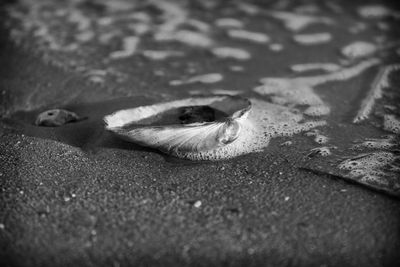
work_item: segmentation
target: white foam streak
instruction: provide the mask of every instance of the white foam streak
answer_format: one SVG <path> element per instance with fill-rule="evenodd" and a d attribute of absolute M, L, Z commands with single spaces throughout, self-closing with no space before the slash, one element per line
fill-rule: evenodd
<path fill-rule="evenodd" d="M 120 59 L 129 57 L 135 54 L 138 45 L 140 40 L 141 39 L 135 36 L 128 36 L 130 37 L 125 37 L 123 40 L 123 46 L 122 50 L 112 52 L 110 55 L 110 58 L 115 59 Z"/>
<path fill-rule="evenodd" d="M 316 70 L 322 70 L 328 72 L 332 72 L 337 71 L 341 68 L 338 64 L 332 63 L 307 63 L 303 64 L 295 64 L 290 67 L 292 71 L 297 72 L 304 72 Z"/>
<path fill-rule="evenodd" d="M 373 54 L 377 51 L 377 47 L 375 44 L 367 42 L 361 41 L 356 41 L 347 45 L 341 49 L 341 53 L 345 56 L 350 59 L 360 58 L 369 56 Z"/>
<path fill-rule="evenodd" d="M 314 45 L 326 43 L 332 40 L 332 36 L 331 34 L 327 32 L 322 32 L 324 33 L 303 34 L 298 34 L 293 36 L 294 41 L 302 45 Z"/>
<path fill-rule="evenodd" d="M 312 24 L 318 23 L 321 24 L 325 24 L 330 25 L 334 23 L 332 19 L 325 17 L 321 17 L 305 15 L 301 15 L 289 12 L 277 11 L 273 11 L 269 14 L 276 19 L 282 20 L 286 28 L 292 31 L 298 31 L 302 30 Z"/>
<path fill-rule="evenodd" d="M 270 96 L 273 102 L 282 105 L 290 105 L 294 106 L 301 105 L 306 105 L 310 106 L 303 112 L 306 114 L 312 116 L 318 116 L 327 115 L 330 113 L 330 109 L 314 91 L 314 87 L 331 81 L 345 80 L 356 76 L 366 69 L 379 63 L 379 59 L 370 59 L 348 68 L 343 68 L 336 72 L 322 75 L 314 76 L 291 78 L 270 78 L 272 77 L 263 78 L 259 81 L 263 84 L 258 87 L 254 88 L 254 91 L 260 94 Z"/>
<path fill-rule="evenodd" d="M 362 100 L 361 106 L 357 114 L 353 120 L 353 123 L 358 123 L 367 119 L 372 111 L 375 104 L 376 100 L 382 98 L 383 89 L 389 86 L 389 76 L 393 70 L 394 71 L 400 69 L 400 65 L 389 65 L 391 66 L 382 67 L 378 73 L 375 78 L 365 99 Z"/>
<path fill-rule="evenodd" d="M 222 59 L 229 58 L 239 60 L 247 60 L 251 58 L 251 54 L 247 51 L 243 49 L 231 47 L 216 47 L 218 48 L 214 48 L 211 50 L 214 55 L 219 58 L 224 58 Z"/>
<path fill-rule="evenodd" d="M 263 33 L 246 31 L 247 30 L 231 29 L 233 30 L 228 30 L 228 35 L 232 38 L 240 39 L 249 41 L 257 43 L 266 43 L 270 41 L 270 37 L 267 35 Z"/>

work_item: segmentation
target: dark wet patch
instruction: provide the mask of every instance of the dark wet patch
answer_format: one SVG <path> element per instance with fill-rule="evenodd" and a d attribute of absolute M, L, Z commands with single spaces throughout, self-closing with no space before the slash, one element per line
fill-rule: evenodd
<path fill-rule="evenodd" d="M 149 103 L 151 99 L 143 97 L 135 97 L 133 98 L 126 98 L 96 103 L 86 103 L 66 105 L 62 107 L 71 111 L 87 119 L 74 122 L 57 127 L 41 127 L 35 125 L 36 117 L 43 112 L 46 108 L 27 112 L 21 111 L 14 113 L 8 118 L 4 118 L 3 121 L 13 132 L 39 138 L 55 140 L 66 144 L 81 148 L 85 150 L 94 151 L 99 147 L 116 148 L 120 149 L 137 150 L 154 151 L 149 149 L 121 140 L 112 134 L 104 130 L 104 126 L 103 117 L 115 111 L 126 108 L 131 108 L 144 103 Z"/>

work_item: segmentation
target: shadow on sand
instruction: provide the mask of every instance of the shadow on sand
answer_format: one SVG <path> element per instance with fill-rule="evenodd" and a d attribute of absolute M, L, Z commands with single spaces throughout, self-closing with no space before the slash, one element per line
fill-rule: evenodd
<path fill-rule="evenodd" d="M 150 104 L 152 100 L 144 97 L 131 97 L 95 103 L 70 104 L 60 107 L 49 107 L 31 111 L 18 111 L 7 118 L 3 118 L 2 122 L 8 126 L 8 128 L 17 133 L 39 138 L 52 140 L 64 143 L 81 149 L 88 152 L 94 152 L 99 148 L 111 148 L 131 150 L 159 152 L 155 150 L 122 140 L 104 129 L 104 124 L 103 120 L 104 116 L 118 110 L 134 107 L 140 105 Z M 87 117 L 87 119 L 57 127 L 46 127 L 36 126 L 34 123 L 37 115 L 43 111 L 52 108 L 62 108 L 76 113 L 81 117 Z"/>

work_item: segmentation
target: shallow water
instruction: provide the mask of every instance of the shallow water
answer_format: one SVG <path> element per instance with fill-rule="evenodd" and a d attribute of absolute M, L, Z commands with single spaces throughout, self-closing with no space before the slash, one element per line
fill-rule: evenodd
<path fill-rule="evenodd" d="M 313 151 L 330 148 L 326 156 L 316 153 L 304 164 L 322 165 L 327 172 L 336 172 L 346 177 L 350 174 L 339 167 L 346 158 L 369 152 L 363 148 L 356 153 L 352 148 L 355 142 L 362 142 L 390 134 L 398 134 L 399 102 L 398 81 L 393 77 L 399 73 L 395 69 L 383 87 L 379 86 L 379 96 L 375 97 L 374 77 L 378 76 L 378 70 L 400 62 L 395 45 L 399 35 L 398 12 L 382 5 L 350 5 L 352 12 L 348 12 L 335 5 L 322 4 L 308 6 L 295 4 L 282 10 L 278 2 L 267 7 L 233 2 L 222 5 L 212 15 L 196 11 L 195 4 L 164 1 L 154 1 L 149 5 L 120 1 L 116 5 L 100 2 L 102 13 L 78 0 L 70 5 L 59 1 L 31 1 L 9 6 L 9 28 L 13 41 L 23 47 L 32 42 L 41 52 L 40 58 L 47 62 L 84 79 L 104 93 L 103 99 L 86 92 L 63 94 L 63 107 L 76 100 L 90 104 L 71 105 L 71 110 L 90 119 L 57 129 L 39 129 L 31 125 L 37 113 L 50 106 L 41 96 L 45 91 L 24 96 L 18 106 L 21 111 L 12 115 L 13 123 L 21 123 L 22 132 L 85 147 L 92 146 L 101 134 L 102 116 L 121 109 L 185 98 L 193 92 L 200 93 L 227 92 L 250 98 L 268 111 L 260 109 L 252 117 L 263 129 L 266 137 L 255 140 L 258 149 L 249 149 L 248 153 L 268 149 L 270 141 L 290 135 L 299 151 Z M 180 123 L 178 110 L 172 110 L 143 122 L 161 124 Z M 315 127 L 300 127 L 318 120 L 319 137 L 304 133 Z M 389 153 L 399 148 L 396 143 L 393 147 L 374 147 L 372 153 Z M 351 179 L 366 185 L 372 181 L 350 175 Z M 395 177 L 399 172 L 383 169 L 383 176 Z M 385 190 L 399 192 L 391 183 Z M 123 98 L 133 96 L 134 101 L 127 104 Z M 286 119 L 289 123 L 286 130 L 280 123 Z M 141 94 L 146 103 L 134 99 Z M 48 98 L 56 98 L 62 94 L 55 93 Z M 363 117 L 362 122 L 356 119 L 360 113 Z M 391 164 L 397 164 L 398 160 L 396 155 Z M 199 4 L 207 11 L 207 4 Z M 24 114 L 26 107 L 33 109 Z M 242 17 L 240 21 L 231 18 Z"/>

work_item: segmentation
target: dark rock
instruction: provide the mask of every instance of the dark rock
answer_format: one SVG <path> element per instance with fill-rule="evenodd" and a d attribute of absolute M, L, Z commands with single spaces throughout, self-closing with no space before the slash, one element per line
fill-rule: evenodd
<path fill-rule="evenodd" d="M 79 120 L 81 120 L 80 119 L 77 114 L 74 113 L 66 110 L 60 109 L 51 109 L 53 110 L 48 110 L 39 114 L 35 122 L 36 125 L 39 126 L 58 127 L 71 122 L 75 122 Z"/>

